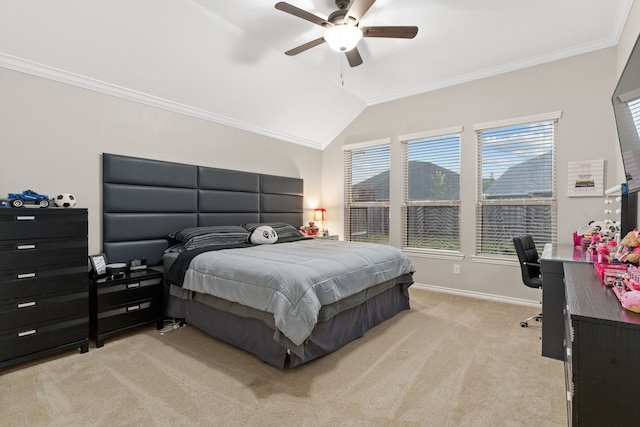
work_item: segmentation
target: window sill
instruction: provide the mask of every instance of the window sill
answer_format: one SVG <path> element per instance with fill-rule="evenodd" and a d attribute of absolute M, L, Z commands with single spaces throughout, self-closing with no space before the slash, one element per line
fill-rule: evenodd
<path fill-rule="evenodd" d="M 401 251 L 409 256 L 421 257 L 422 258 L 442 259 L 456 261 L 460 261 L 464 260 L 465 256 L 462 252 L 452 251 L 429 249 L 423 249 L 405 248 Z"/>
<path fill-rule="evenodd" d="M 498 265 L 519 266 L 518 260 L 510 257 L 489 256 L 485 255 L 479 256 L 480 255 L 475 255 L 471 257 L 472 262 L 478 263 Z"/>

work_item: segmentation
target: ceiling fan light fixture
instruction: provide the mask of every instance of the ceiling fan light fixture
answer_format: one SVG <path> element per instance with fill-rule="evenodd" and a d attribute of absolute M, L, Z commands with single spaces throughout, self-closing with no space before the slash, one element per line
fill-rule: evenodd
<path fill-rule="evenodd" d="M 324 39 L 332 49 L 338 52 L 346 52 L 355 48 L 359 41 L 362 39 L 363 35 L 362 31 L 357 27 L 352 25 L 343 24 L 332 26 L 326 29 L 324 35 Z"/>

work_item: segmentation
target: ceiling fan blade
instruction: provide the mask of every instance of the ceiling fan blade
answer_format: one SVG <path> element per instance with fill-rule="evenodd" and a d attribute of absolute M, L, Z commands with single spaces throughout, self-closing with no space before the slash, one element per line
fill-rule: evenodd
<path fill-rule="evenodd" d="M 285 54 L 289 56 L 293 56 L 303 52 L 311 48 L 321 44 L 325 42 L 325 39 L 322 37 L 319 38 L 311 41 L 285 52 Z"/>
<path fill-rule="evenodd" d="M 345 52 L 345 54 L 349 63 L 350 67 L 355 67 L 362 64 L 364 62 L 363 61 L 356 47 L 349 51 Z"/>
<path fill-rule="evenodd" d="M 418 27 L 414 26 L 378 26 L 374 27 L 360 27 L 363 33 L 363 37 L 370 37 L 393 38 L 413 38 L 417 35 Z"/>
<path fill-rule="evenodd" d="M 275 4 L 275 8 L 282 11 L 303 19 L 318 25 L 325 27 L 329 26 L 333 26 L 333 24 L 324 19 L 310 13 L 285 2 L 279 2 Z"/>
<path fill-rule="evenodd" d="M 356 24 L 361 20 L 364 15 L 375 2 L 375 0 L 355 0 L 345 16 L 345 23 Z"/>

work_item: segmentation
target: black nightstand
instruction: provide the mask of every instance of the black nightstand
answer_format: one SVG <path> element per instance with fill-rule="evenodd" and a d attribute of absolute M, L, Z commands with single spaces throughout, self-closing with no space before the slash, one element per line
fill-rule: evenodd
<path fill-rule="evenodd" d="M 90 328 L 91 336 L 96 338 L 96 347 L 103 347 L 104 339 L 110 336 L 155 321 L 157 329 L 163 328 L 163 272 L 150 268 L 143 270 L 131 272 L 126 277 L 117 279 L 103 278 L 93 281 L 90 287 Z"/>
<path fill-rule="evenodd" d="M 339 236 L 337 235 L 328 235 L 324 236 L 311 236 L 318 239 L 333 240 L 339 240 Z"/>

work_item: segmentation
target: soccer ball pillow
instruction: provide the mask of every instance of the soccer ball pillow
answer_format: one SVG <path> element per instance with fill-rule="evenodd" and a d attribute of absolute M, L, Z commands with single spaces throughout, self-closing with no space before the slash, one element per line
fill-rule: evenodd
<path fill-rule="evenodd" d="M 54 198 L 54 204 L 58 207 L 70 208 L 75 206 L 76 202 L 75 198 L 72 194 L 68 193 L 61 193 Z"/>
<path fill-rule="evenodd" d="M 272 244 L 276 242 L 278 238 L 277 234 L 274 229 L 270 226 L 259 226 L 252 232 L 249 238 L 250 242 L 254 244 Z"/>

